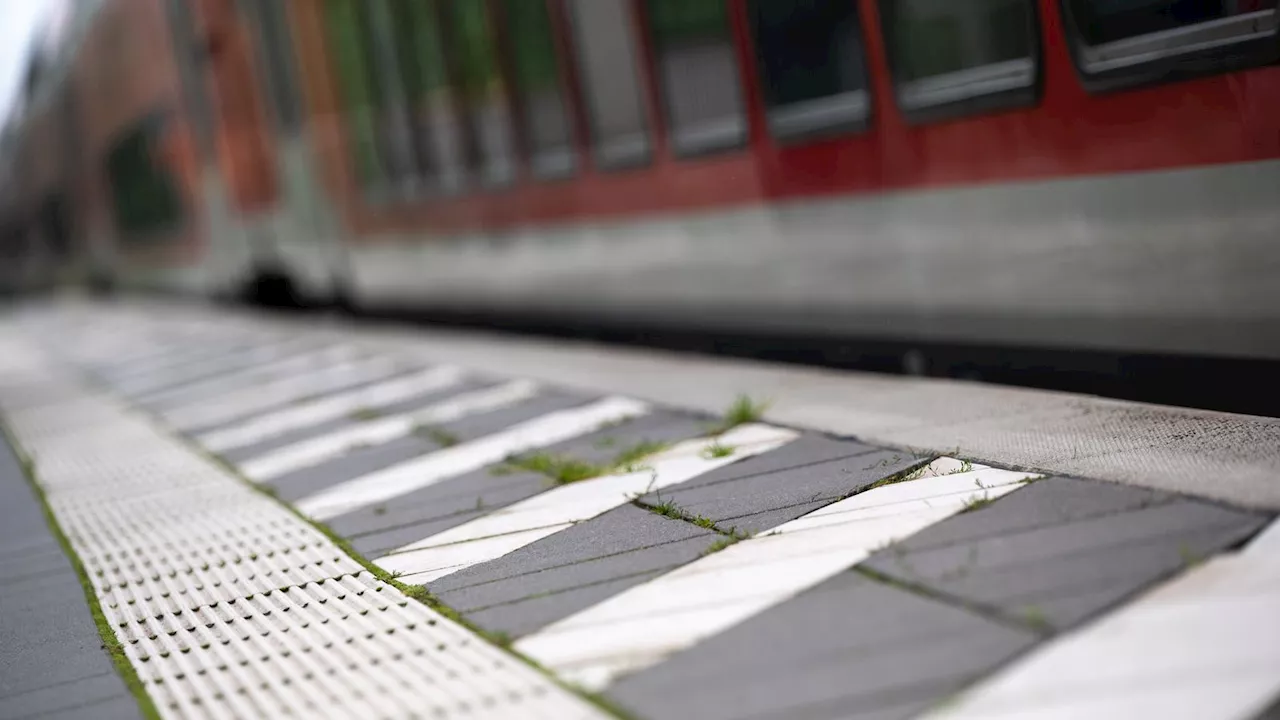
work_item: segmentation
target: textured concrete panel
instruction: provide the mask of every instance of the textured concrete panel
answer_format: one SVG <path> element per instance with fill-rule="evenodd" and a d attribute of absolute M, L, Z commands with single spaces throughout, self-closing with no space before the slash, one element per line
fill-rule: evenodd
<path fill-rule="evenodd" d="M 338 458 L 313 466 L 282 475 L 263 484 L 275 488 L 279 497 L 287 501 L 294 501 L 326 488 L 431 452 L 439 448 L 438 444 L 426 438 L 411 434 L 380 445 L 356 449 Z"/>
<path fill-rule="evenodd" d="M 842 574 L 789 601 L 775 607 L 656 666 L 620 680 L 605 694 L 628 710 L 652 720 L 698 717 L 702 720 L 735 720 L 749 718 L 835 718 L 858 717 L 904 720 L 944 698 L 1035 643 L 1036 636 L 850 572 Z"/>
<path fill-rule="evenodd" d="M 868 559 L 866 568 L 1005 613 L 1009 618 L 1064 629 L 1086 619 L 1188 565 L 1242 541 L 1260 528 L 1265 519 L 1258 515 L 1157 493 L 1072 480 L 1048 479 L 977 511 L 952 518 Z M 1089 501 L 1083 497 L 1091 488 L 1099 494 Z"/>

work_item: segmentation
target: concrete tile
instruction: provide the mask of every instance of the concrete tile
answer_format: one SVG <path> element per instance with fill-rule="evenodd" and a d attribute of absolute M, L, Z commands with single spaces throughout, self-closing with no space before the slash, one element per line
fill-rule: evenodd
<path fill-rule="evenodd" d="M 716 533 L 626 504 L 491 561 L 481 563 L 427 585 L 444 602 L 485 627 L 518 636 L 532 632 L 648 580 L 659 573 L 694 561 L 724 537 Z"/>
<path fill-rule="evenodd" d="M 122 698 L 134 702 L 123 681 L 112 668 L 105 673 L 15 694 L 0 697 L 0 718 L 15 718 L 65 712 L 96 705 Z"/>
<path fill-rule="evenodd" d="M 821 718 L 854 717 L 905 718 L 942 699 L 1035 643 L 1036 637 L 953 607 L 845 572 L 787 602 L 774 607 L 651 668 L 620 680 L 606 693 L 609 698 L 642 717 L 719 719 L 804 717 Z"/>
<path fill-rule="evenodd" d="M 142 717 L 134 698 L 130 695 L 124 695 L 102 701 L 67 709 L 40 716 L 42 720 L 137 720 Z"/>
<path fill-rule="evenodd" d="M 1177 500 L 1179 496 L 1135 487 L 1097 481 L 1055 477 L 1038 481 L 1000 500 L 998 512 L 983 511 L 959 515 L 944 523 L 937 524 L 898 544 L 897 548 L 911 551 L 951 545 L 983 538 L 1081 521 L 1086 519 L 1140 509 Z"/>
<path fill-rule="evenodd" d="M 341 457 L 313 466 L 282 475 L 263 484 L 273 487 L 281 499 L 294 501 L 329 487 L 431 452 L 441 447 L 435 442 L 416 435 L 409 435 L 380 445 L 354 450 Z"/>
<path fill-rule="evenodd" d="M 450 433 L 462 441 L 473 440 L 497 432 L 526 421 L 554 412 L 584 405 L 597 398 L 584 394 L 556 391 L 544 391 L 533 398 L 517 404 L 488 412 L 468 416 L 455 421 L 437 426 L 440 430 Z"/>
<path fill-rule="evenodd" d="M 440 580 L 432 587 L 442 592 L 456 590 L 508 578 L 531 575 L 554 568 L 573 565 L 596 559 L 620 556 L 641 549 L 698 537 L 721 537 L 717 533 L 686 522 L 672 519 L 628 504 L 622 505 L 576 525 L 570 529 L 513 553 Z"/>
<path fill-rule="evenodd" d="M 736 528 L 740 532 L 754 533 L 770 529 L 851 494 L 913 465 L 918 459 L 895 451 L 875 450 L 857 443 L 836 442 L 817 436 L 807 436 L 761 457 L 767 467 L 790 466 L 758 472 L 748 467 L 756 464 L 756 457 L 707 474 L 716 475 L 737 468 L 737 477 L 708 480 L 704 475 L 659 493 L 648 493 L 640 501 L 652 506 L 671 501 L 690 514 L 710 518 L 722 529 Z M 843 457 L 806 462 L 805 458 L 820 458 L 844 453 Z M 786 453 L 790 459 L 770 459 L 772 455 Z M 794 446 L 805 442 L 802 452 L 797 453 Z"/>
<path fill-rule="evenodd" d="M 535 595 L 507 604 L 465 613 L 468 620 L 491 632 L 501 632 L 512 638 L 518 638 L 534 632 L 584 607 L 588 607 L 660 575 L 665 570 L 660 569 L 617 578 L 544 595 Z"/>
<path fill-rule="evenodd" d="M 577 562 L 490 580 L 476 582 L 484 576 L 471 576 L 469 585 L 455 589 L 437 589 L 438 581 L 430 586 L 433 592 L 450 606 L 465 612 L 513 602 L 525 598 L 603 582 L 608 580 L 677 567 L 697 559 L 710 547 L 721 539 L 720 535 L 705 531 L 699 535 L 609 555 L 605 555 Z"/>
<path fill-rule="evenodd" d="M 871 453 L 882 449 L 851 440 L 838 439 L 807 432 L 782 448 L 733 463 L 693 479 L 684 485 L 685 489 L 718 484 L 723 482 L 741 479 Z M 903 458 L 907 459 L 907 453 L 902 453 Z"/>
<path fill-rule="evenodd" d="M 23 583 L 22 589 L 9 588 L 0 598 L 0 663 L 0 697 L 112 672 L 114 667 L 105 653 L 78 580 L 73 574 L 45 576 L 39 583 Z"/>
<path fill-rule="evenodd" d="M 550 479 L 535 473 L 494 474 L 493 469 L 487 468 L 454 478 L 394 499 L 384 505 L 354 511 L 330 520 L 328 525 L 340 535 L 362 539 L 357 545 L 369 548 L 361 552 L 391 550 L 466 521 L 477 515 L 471 511 L 479 508 L 487 512 L 504 507 L 552 488 Z M 660 411 L 616 426 L 547 447 L 544 452 L 599 463 L 611 461 L 623 450 L 642 442 L 676 442 L 698 436 L 704 423 L 695 417 Z M 458 518 L 456 523 L 440 522 L 447 517 Z"/>
<path fill-rule="evenodd" d="M 293 430 L 259 442 L 226 451 L 220 455 L 230 462 L 242 462 L 294 444 L 303 441 L 318 437 L 359 424 L 362 421 L 344 417 Z M 471 392 L 487 386 L 483 383 L 472 381 L 464 381 L 448 388 L 426 393 L 391 405 L 377 408 L 379 417 L 387 417 L 412 412 L 432 404 L 463 393 Z"/>
<path fill-rule="evenodd" d="M 952 517 L 900 545 L 875 554 L 864 566 L 898 579 L 1004 612 L 1012 618 L 1047 622 L 1058 630 L 1073 626 L 1195 561 L 1233 546 L 1251 536 L 1265 522 L 1263 517 L 1195 501 L 1176 499 L 1151 505 L 1136 501 L 1133 493 L 1110 493 L 1110 486 L 1096 485 L 1121 511 L 1043 527 L 1028 527 L 1027 516 L 1043 518 L 1046 511 L 1036 506 L 1062 496 L 1061 492 L 1036 491 L 1040 484 L 1064 485 L 1057 480 L 1047 480 L 1017 492 L 977 512 Z M 942 538 L 972 537 L 973 539 L 939 547 Z M 986 535 L 986 528 L 1017 528 L 1004 534 Z M 1103 501 L 1091 506 L 1094 511 L 1103 512 Z M 1005 504 L 1026 492 L 1021 502 Z M 957 523 L 959 530 L 945 527 Z"/>

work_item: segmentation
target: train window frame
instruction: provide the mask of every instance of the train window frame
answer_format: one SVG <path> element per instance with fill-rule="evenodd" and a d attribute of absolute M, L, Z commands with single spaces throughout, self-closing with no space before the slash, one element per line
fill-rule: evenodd
<path fill-rule="evenodd" d="M 627 136 L 607 139 L 602 139 L 596 104 L 593 100 L 592 77 L 584 54 L 587 46 L 584 42 L 582 20 L 579 16 L 579 0 L 567 0 L 564 5 L 565 27 L 571 50 L 567 59 L 578 79 L 575 101 L 580 103 L 586 119 L 586 145 L 592 165 L 598 172 L 617 173 L 641 170 L 653 166 L 660 152 L 658 137 L 651 114 L 649 85 L 651 69 L 647 60 L 644 45 L 646 39 L 636 24 L 637 11 L 633 0 L 619 0 L 626 15 L 623 27 L 629 42 L 632 76 L 638 113 L 639 130 Z"/>
<path fill-rule="evenodd" d="M 1085 56 L 1092 47 L 1085 42 L 1078 18 L 1070 0 L 1058 0 L 1058 7 L 1063 19 L 1063 28 L 1072 64 L 1081 83 L 1088 92 L 1097 94 L 1182 81 L 1280 63 L 1280 6 L 1271 10 L 1271 35 L 1218 43 L 1209 47 L 1181 52 L 1164 52 L 1148 59 L 1124 63 L 1116 62 L 1122 58 L 1100 59 L 1091 69 Z M 1195 36 L 1206 31 L 1205 25 L 1248 24 L 1235 17 L 1175 30 L 1149 33 L 1107 43 L 1097 47 L 1124 45 L 1139 45 L 1142 39 L 1150 42 L 1158 36 Z"/>
<path fill-rule="evenodd" d="M 499 46 L 504 55 L 503 70 L 507 76 L 513 119 L 520 144 L 519 153 L 531 180 L 544 183 L 574 180 L 582 172 L 582 160 L 579 145 L 579 130 L 576 126 L 575 116 L 577 99 L 569 80 L 573 58 L 572 44 L 566 36 L 572 30 L 560 23 L 559 8 L 554 8 L 549 0 L 498 0 L 496 30 Z M 530 76 L 520 67 L 521 39 L 512 26 L 511 4 L 530 2 L 538 3 L 545 18 L 547 37 L 551 52 L 551 63 L 554 67 L 554 84 L 566 135 L 564 145 L 545 149 L 535 147 L 530 96 L 532 88 L 526 86 Z"/>
<path fill-rule="evenodd" d="M 642 0 L 638 5 L 643 16 L 641 30 L 650 51 L 645 59 L 657 90 L 657 97 L 662 113 L 662 121 L 667 134 L 671 155 L 678 160 L 691 160 L 740 152 L 747 148 L 750 138 L 750 115 L 740 58 L 739 39 L 734 30 L 732 15 L 731 0 L 706 0 L 719 4 L 723 22 L 724 38 L 730 52 L 734 101 L 736 105 L 736 116 L 698 124 L 693 127 L 681 127 L 676 115 L 677 111 L 671 95 L 671 85 L 662 54 L 665 49 L 678 43 L 659 37 L 655 23 L 653 3 L 666 0 Z M 694 0 L 677 0 L 686 3 Z"/>
<path fill-rule="evenodd" d="M 772 106 L 765 85 L 768 74 L 759 38 L 760 20 L 751 3 L 746 3 L 747 21 L 747 40 L 755 66 L 754 71 L 761 94 L 760 101 L 766 127 L 771 140 L 781 146 L 796 146 L 867 133 L 872 125 L 875 109 L 870 52 L 868 45 L 867 19 L 859 4 L 850 0 L 847 7 L 853 14 L 857 44 L 856 51 L 860 59 L 860 72 L 861 87 L 855 90 L 845 90 L 834 94 Z"/>
<path fill-rule="evenodd" d="M 896 106 L 907 124 L 916 126 L 946 122 L 974 116 L 1034 107 L 1041 101 L 1044 83 L 1044 33 L 1039 1 L 1023 0 L 1028 10 L 1028 57 L 963 69 L 907 83 L 900 81 L 900 68 L 892 47 L 893 41 L 887 25 L 890 15 L 887 6 L 900 0 L 877 0 L 878 23 Z M 926 96 L 918 99 L 907 98 L 905 85 L 915 85 L 918 94 Z"/>

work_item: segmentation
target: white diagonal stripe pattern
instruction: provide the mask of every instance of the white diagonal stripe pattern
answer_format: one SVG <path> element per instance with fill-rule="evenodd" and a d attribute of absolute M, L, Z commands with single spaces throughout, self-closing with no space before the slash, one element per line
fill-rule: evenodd
<path fill-rule="evenodd" d="M 439 450 L 422 457 L 345 482 L 296 502 L 297 509 L 309 516 L 321 520 L 396 497 L 428 486 L 445 479 L 497 463 L 512 455 L 547 446 L 589 433 L 604 425 L 648 413 L 649 407 L 640 401 L 613 396 L 581 407 L 553 412 L 482 438 Z"/>
<path fill-rule="evenodd" d="M 229 427 L 204 433 L 195 439 L 210 452 L 220 452 L 272 439 L 284 433 L 341 418 L 363 408 L 378 408 L 419 395 L 447 389 L 458 384 L 464 376 L 459 369 L 450 367 L 428 369 L 408 376 L 381 381 L 373 385 L 321 398 L 261 415 Z"/>
<path fill-rule="evenodd" d="M 973 499 L 993 499 L 1014 490 L 1035 475 L 988 468 L 940 475 L 959 463 L 944 459 L 921 479 L 876 488 L 832 504 L 684 566 L 555 623 L 517 642 L 516 648 L 571 682 L 590 690 L 601 690 L 620 675 L 647 667 L 751 617 L 860 562 L 876 549 L 911 535 L 964 509 Z"/>
<path fill-rule="evenodd" d="M 796 438 L 796 431 L 759 424 L 748 424 L 734 429 L 715 439 L 700 439 L 683 442 L 646 460 L 644 468 L 635 472 L 603 477 L 562 486 L 398 549 L 374 562 L 389 571 L 402 573 L 407 582 L 426 583 L 478 563 L 499 557 L 561 530 L 576 522 L 586 520 L 627 502 L 638 495 L 672 486 L 736 461 L 778 448 Z M 732 456 L 714 457 L 706 451 L 715 442 L 734 448 Z"/>
<path fill-rule="evenodd" d="M 517 380 L 494 387 L 467 393 L 432 404 L 414 412 L 382 418 L 302 441 L 240 464 L 240 471 L 251 480 L 261 482 L 341 456 L 357 447 L 383 443 L 408 435 L 417 425 L 429 425 L 450 422 L 469 415 L 496 410 L 535 397 L 538 385 L 529 381 Z"/>

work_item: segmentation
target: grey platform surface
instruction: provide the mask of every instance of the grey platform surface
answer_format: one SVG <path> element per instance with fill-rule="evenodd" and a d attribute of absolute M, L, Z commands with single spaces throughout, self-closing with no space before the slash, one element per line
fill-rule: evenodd
<path fill-rule="evenodd" d="M 430 340 L 335 324 L 322 332 L 367 343 L 372 352 L 448 361 L 487 384 L 521 377 L 551 381 L 530 400 L 440 425 L 465 444 L 604 396 L 636 396 L 663 403 L 641 417 L 626 418 L 543 447 L 540 453 L 609 467 L 621 448 L 706 436 L 710 413 L 720 413 L 740 393 L 771 401 L 764 422 L 791 425 L 795 437 L 779 447 L 728 461 L 656 491 L 642 491 L 510 550 L 427 582 L 427 590 L 479 629 L 521 641 L 728 546 L 768 535 L 772 529 L 874 488 L 915 480 L 915 469 L 937 456 L 958 456 L 1006 467 L 1057 470 L 990 501 L 975 504 L 871 551 L 719 630 L 614 678 L 603 697 L 639 718 L 721 718 L 725 720 L 909 720 L 1115 611 L 1204 561 L 1233 553 L 1274 519 L 1280 500 L 1279 424 L 1275 421 L 959 383 L 907 380 L 431 331 Z M 101 649 L 73 573 L 42 526 L 37 503 L 34 524 L 4 494 L 6 527 L 0 528 L 1 640 L 25 643 L 37 666 L 48 653 L 67 655 L 65 679 L 13 695 L 6 672 L 2 700 L 73 702 L 55 688 L 74 687 L 105 713 L 128 698 Z M 371 558 L 495 513 L 556 487 L 556 478 L 513 466 L 509 459 L 437 479 L 327 520 L 330 529 Z M 442 448 L 435 439 L 417 434 L 361 447 L 267 483 L 287 502 L 430 454 Z M 58 633 L 78 632 L 78 646 L 34 621 L 32 639 L 17 639 L 13 617 L 70 615 L 71 604 L 82 609 L 83 623 L 58 623 Z M 247 325 L 267 329 L 262 338 L 319 332 L 287 320 L 253 319 Z M 120 363 L 111 358 L 82 361 L 81 369 L 111 381 Z M 344 420 L 293 430 L 291 438 L 315 437 L 355 422 Z M 21 579 L 26 594 L 10 603 L 10 578 Z M 249 458 L 228 454 L 233 468 Z M 98 671 L 74 669 L 96 660 Z M 195 340 L 171 344 L 178 353 Z"/>
<path fill-rule="evenodd" d="M 30 488 L 20 464 L 7 442 L 0 438 L 0 718 L 49 717 L 83 720 L 122 720 L 141 717 L 139 710 L 104 649 L 75 570 L 46 524 L 41 505 Z"/>

